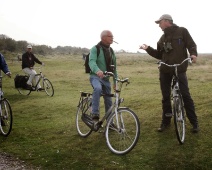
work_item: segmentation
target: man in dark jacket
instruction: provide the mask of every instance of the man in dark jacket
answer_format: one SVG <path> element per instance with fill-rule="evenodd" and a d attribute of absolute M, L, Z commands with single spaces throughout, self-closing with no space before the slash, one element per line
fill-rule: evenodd
<path fill-rule="evenodd" d="M 197 56 L 197 49 L 196 45 L 191 36 L 186 28 L 180 27 L 173 23 L 172 17 L 168 14 L 164 14 L 156 21 L 155 21 L 164 32 L 164 33 L 159 40 L 157 44 L 157 49 L 153 49 L 153 48 L 145 44 L 144 44 L 139 48 L 146 50 L 147 53 L 153 57 L 171 65 L 174 64 L 179 64 L 188 57 L 187 49 L 194 63 L 196 62 Z M 171 118 L 164 116 L 173 112 L 172 110 L 170 98 L 171 88 L 170 89 L 172 77 L 174 73 L 173 69 L 168 67 L 164 65 L 161 65 L 160 70 L 160 85 L 162 93 L 162 110 L 163 108 L 162 117 L 162 121 L 161 125 L 158 130 L 160 132 L 164 131 L 170 124 Z M 188 63 L 186 62 L 178 67 L 179 84 L 182 95 L 187 116 L 189 120 L 193 127 L 191 132 L 198 133 L 199 129 L 197 117 L 195 111 L 194 103 L 190 95 L 189 91 L 187 78 L 186 74 Z"/>
<path fill-rule="evenodd" d="M 31 88 L 33 79 L 35 78 L 36 84 L 38 80 L 38 77 L 34 75 L 36 75 L 37 74 L 33 67 L 34 67 L 35 63 L 36 61 L 36 63 L 44 65 L 44 63 L 43 63 L 37 58 L 36 58 L 32 52 L 32 47 L 33 46 L 29 45 L 27 47 L 27 52 L 22 55 L 22 68 L 25 73 L 29 75 L 29 80 L 27 82 L 28 87 Z M 42 90 L 40 84 L 38 84 L 37 89 L 38 90 Z"/>

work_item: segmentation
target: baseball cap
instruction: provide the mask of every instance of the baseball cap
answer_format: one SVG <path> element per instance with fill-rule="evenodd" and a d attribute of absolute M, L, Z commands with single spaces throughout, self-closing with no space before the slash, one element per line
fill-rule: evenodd
<path fill-rule="evenodd" d="M 31 45 L 27 45 L 27 48 L 32 48 L 32 46 Z"/>
<path fill-rule="evenodd" d="M 171 16 L 172 15 L 167 14 L 163 14 L 165 15 L 162 15 L 159 19 L 154 22 L 157 24 L 159 24 L 160 21 L 164 19 L 169 20 L 173 20 Z"/>

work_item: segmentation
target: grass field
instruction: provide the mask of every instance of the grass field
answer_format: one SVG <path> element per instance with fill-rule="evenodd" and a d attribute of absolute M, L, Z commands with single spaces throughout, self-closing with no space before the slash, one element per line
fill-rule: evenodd
<path fill-rule="evenodd" d="M 142 169 L 146 170 L 151 169 L 210 169 L 212 166 L 212 97 L 212 55 L 200 55 L 198 58 L 198 63 L 188 67 L 187 74 L 189 81 L 190 92 L 194 100 L 201 130 L 197 135 L 190 132 L 191 125 L 187 120 L 186 133 L 186 139 L 184 145 L 179 145 L 175 134 L 173 121 L 170 128 L 161 134 L 156 131 L 161 122 L 161 95 L 159 86 L 158 71 L 156 60 L 144 54 L 119 54 L 117 58 L 119 75 L 125 77 L 129 77 L 131 82 L 128 86 L 123 87 L 122 96 L 125 100 L 121 105 L 131 108 L 138 115 L 141 125 L 141 132 L 139 141 L 133 150 L 126 155 L 118 156 L 110 152 L 106 145 L 105 138 L 102 133 L 93 133 L 87 138 L 81 138 L 77 133 L 75 126 L 75 115 L 80 95 L 80 91 L 91 91 L 88 74 L 84 73 L 83 61 L 81 56 L 57 56 L 39 57 L 46 65 L 42 71 L 52 83 L 56 92 L 53 97 L 49 97 L 43 92 L 33 92 L 28 96 L 20 95 L 14 87 L 14 80 L 15 74 L 21 74 L 21 62 L 7 62 L 13 74 L 13 78 L 10 79 L 5 76 L 3 79 L 3 88 L 5 97 L 9 99 L 12 107 L 14 120 L 11 134 L 7 137 L 0 136 L 0 153 L 5 152 L 41 169 L 77 169 L 81 170 L 88 169 L 127 169 L 138 170 Z"/>

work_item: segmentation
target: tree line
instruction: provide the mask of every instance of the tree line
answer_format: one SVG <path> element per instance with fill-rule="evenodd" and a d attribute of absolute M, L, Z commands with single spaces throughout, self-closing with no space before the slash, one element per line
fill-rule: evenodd
<path fill-rule="evenodd" d="M 58 54 L 65 54 L 76 55 L 86 53 L 90 52 L 89 51 L 89 49 L 85 48 L 68 46 L 62 47 L 63 46 L 58 46 L 55 48 L 50 47 L 52 46 L 43 45 L 39 45 L 31 44 L 33 47 L 33 53 L 45 56 L 45 55 Z M 26 50 L 26 48 L 29 43 L 26 41 L 17 41 L 5 35 L 1 34 L 0 37 L 0 51 L 6 53 L 4 52 L 20 53 L 24 53 Z"/>

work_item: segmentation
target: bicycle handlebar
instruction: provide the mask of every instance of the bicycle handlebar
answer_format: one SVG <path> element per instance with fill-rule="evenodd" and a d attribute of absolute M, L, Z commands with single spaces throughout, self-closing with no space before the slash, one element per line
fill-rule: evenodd
<path fill-rule="evenodd" d="M 105 71 L 104 74 L 106 76 L 111 76 L 115 78 L 116 80 L 117 81 L 122 83 L 126 83 L 129 84 L 130 82 L 129 83 L 129 78 L 121 79 L 116 79 L 114 73 Z"/>
<path fill-rule="evenodd" d="M 184 62 L 188 60 L 189 63 L 192 63 L 192 61 L 190 57 L 187 58 L 180 63 L 181 64 L 176 64 L 170 65 L 160 61 L 158 63 L 160 68 L 161 64 L 165 65 L 169 67 L 177 67 L 184 63 Z"/>

